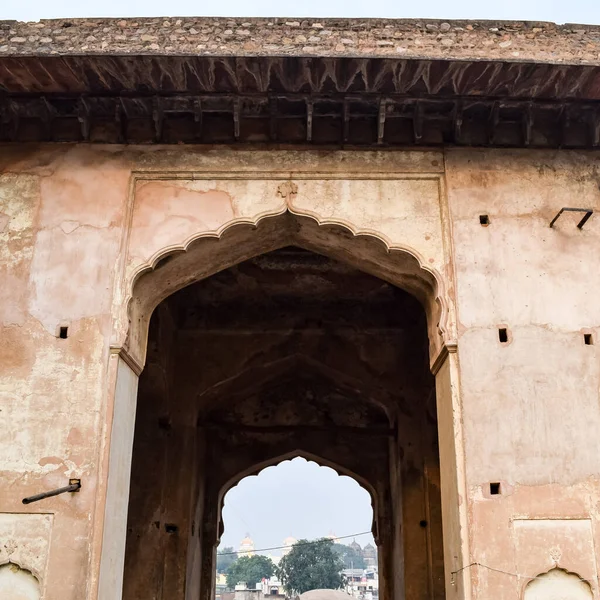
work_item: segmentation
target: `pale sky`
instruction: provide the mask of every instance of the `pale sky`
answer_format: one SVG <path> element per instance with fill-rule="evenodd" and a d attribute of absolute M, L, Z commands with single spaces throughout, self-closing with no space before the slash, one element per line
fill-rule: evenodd
<path fill-rule="evenodd" d="M 225 530 L 221 542 L 221 547 L 232 546 L 237 550 L 243 537 L 248 533 L 253 540 L 257 549 L 281 546 L 285 537 L 292 536 L 296 538 L 315 539 L 333 534 L 341 536 L 370 531 L 372 523 L 372 510 L 369 493 L 351 478 L 339 475 L 333 470 L 299 458 L 265 469 L 258 476 L 245 478 L 226 495 L 223 512 Z M 374 540 L 370 534 L 357 537 L 356 541 L 362 546 Z M 353 542 L 350 538 L 340 541 L 347 544 Z M 279 555 L 280 551 L 272 551 L 273 555 Z"/>
<path fill-rule="evenodd" d="M 200 2 L 189 0 L 87 0 L 0 0 L 0 19 L 35 20 L 43 18 L 83 17 L 204 16 L 356 17 L 494 19 L 506 19 L 600 24 L 600 0 L 499 0 L 488 3 L 477 0 L 378 0 L 369 2 L 364 0 L 307 0 L 291 2 L 283 0 L 221 0 L 217 2 Z"/>

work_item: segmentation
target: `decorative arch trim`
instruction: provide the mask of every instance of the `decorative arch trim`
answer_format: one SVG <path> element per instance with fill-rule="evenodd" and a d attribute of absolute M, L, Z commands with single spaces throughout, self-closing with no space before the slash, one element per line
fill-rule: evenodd
<path fill-rule="evenodd" d="M 540 581 L 551 579 L 554 574 L 566 577 L 571 578 L 573 582 L 577 581 L 582 585 L 587 587 L 590 600 L 594 597 L 594 589 L 592 585 L 592 581 L 584 578 L 576 572 L 570 571 L 568 569 L 558 566 L 552 568 L 531 578 L 524 583 L 521 597 L 524 600 L 528 600 L 528 590 L 531 590 L 533 585 Z"/>
<path fill-rule="evenodd" d="M 0 561 L 0 569 L 4 567 L 11 566 L 17 567 L 19 570 L 24 572 L 32 576 L 40 587 L 42 580 L 40 575 L 35 568 L 25 566 L 18 561 L 13 559 L 9 557 L 9 558 L 3 561 Z"/>
<path fill-rule="evenodd" d="M 229 230 L 239 227 L 246 227 L 257 228 L 261 221 L 288 213 L 297 217 L 303 217 L 313 219 L 320 228 L 331 227 L 338 227 L 346 230 L 354 237 L 363 237 L 370 238 L 381 243 L 384 247 L 387 253 L 398 252 L 405 253 L 416 260 L 420 268 L 431 276 L 435 280 L 437 290 L 444 290 L 441 274 L 427 265 L 423 256 L 413 248 L 409 246 L 392 242 L 388 237 L 375 230 L 358 228 L 345 219 L 321 219 L 318 214 L 312 211 L 294 209 L 292 206 L 285 206 L 282 210 L 262 212 L 254 219 L 241 218 L 229 221 L 216 230 L 201 232 L 188 237 L 179 244 L 173 244 L 162 248 L 157 251 L 145 262 L 136 269 L 131 277 L 126 300 L 127 305 L 135 295 L 135 288 L 137 283 L 142 276 L 155 270 L 161 263 L 177 254 L 188 252 L 191 245 L 204 239 L 211 239 L 220 240 Z M 437 295 L 443 308 L 447 309 L 446 303 L 441 295 Z M 440 319 L 440 333 L 445 332 L 445 328 L 441 326 L 444 319 Z"/>
<path fill-rule="evenodd" d="M 327 467 L 333 470 L 339 476 L 344 476 L 352 479 L 369 494 L 371 501 L 371 506 L 373 511 L 372 530 L 373 535 L 377 544 L 379 544 L 376 525 L 377 521 L 377 493 L 375 489 L 367 480 L 353 472 L 329 460 L 324 459 L 317 455 L 301 449 L 297 449 L 258 463 L 239 472 L 224 483 L 219 492 L 219 513 L 223 512 L 222 511 L 226 494 L 239 484 L 242 480 L 248 477 L 257 477 L 266 469 L 297 458 L 303 458 L 308 461 L 314 462 L 321 467 Z"/>
<path fill-rule="evenodd" d="M 239 219 L 228 222 L 216 231 L 198 233 L 179 244 L 166 247 L 157 252 L 132 275 L 126 302 L 129 326 L 125 340 L 121 346 L 113 345 L 114 349 L 122 347 L 135 365 L 143 365 L 149 320 L 154 308 L 163 300 L 176 291 L 246 260 L 288 245 L 295 245 L 351 264 L 413 294 L 426 307 L 432 359 L 437 356 L 448 335 L 447 324 L 449 308 L 442 276 L 434 269 L 424 264 L 423 257 L 411 247 L 391 243 L 385 236 L 371 230 L 358 229 L 344 220 L 321 219 L 313 213 L 297 210 L 288 205 L 281 210 L 263 213 L 253 220 Z M 202 241 L 219 243 L 202 252 Z M 197 254 L 208 260 L 194 262 L 190 259 Z M 339 233 L 322 234 L 329 228 L 336 228 Z M 255 234 L 260 228 L 262 236 Z"/>

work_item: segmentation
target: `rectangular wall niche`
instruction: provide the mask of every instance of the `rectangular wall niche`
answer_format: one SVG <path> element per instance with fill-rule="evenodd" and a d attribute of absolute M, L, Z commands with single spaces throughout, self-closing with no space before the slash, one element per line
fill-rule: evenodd
<path fill-rule="evenodd" d="M 514 519 L 512 523 L 515 554 L 514 563 L 520 573 L 537 574 L 550 570 L 555 565 L 549 553 L 549 549 L 555 549 L 561 554 L 560 565 L 584 578 L 597 581 L 596 557 L 591 520 L 587 519 Z"/>

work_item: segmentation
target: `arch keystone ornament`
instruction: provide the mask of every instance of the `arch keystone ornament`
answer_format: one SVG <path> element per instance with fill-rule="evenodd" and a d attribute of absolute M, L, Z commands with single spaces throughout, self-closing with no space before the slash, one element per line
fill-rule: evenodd
<path fill-rule="evenodd" d="M 277 189 L 277 195 L 289 201 L 298 193 L 298 185 L 291 180 L 280 184 Z"/>

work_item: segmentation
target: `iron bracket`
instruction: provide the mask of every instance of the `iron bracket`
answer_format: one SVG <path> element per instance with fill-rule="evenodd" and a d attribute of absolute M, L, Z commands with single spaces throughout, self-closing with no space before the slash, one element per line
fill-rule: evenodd
<path fill-rule="evenodd" d="M 69 485 L 53 490 L 45 492 L 28 497 L 24 498 L 22 501 L 23 504 L 28 504 L 50 497 L 59 495 L 63 493 L 70 492 L 79 492 L 81 488 L 81 479 L 69 479 Z"/>
<path fill-rule="evenodd" d="M 585 214 L 576 226 L 581 230 L 585 224 L 593 214 L 593 209 L 587 208 L 578 208 L 564 207 L 560 209 L 560 210 L 552 220 L 550 223 L 550 227 L 552 228 L 561 215 L 565 212 L 580 212 Z"/>

